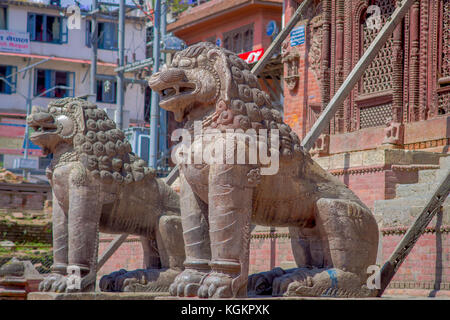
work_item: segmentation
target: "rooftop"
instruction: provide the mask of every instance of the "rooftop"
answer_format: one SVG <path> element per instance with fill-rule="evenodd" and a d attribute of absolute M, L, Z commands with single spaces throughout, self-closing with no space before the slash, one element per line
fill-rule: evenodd
<path fill-rule="evenodd" d="M 281 9 L 283 0 L 211 0 L 196 6 L 191 7 L 179 14 L 176 21 L 167 26 L 168 31 L 171 32 L 177 31 L 195 25 L 201 24 L 207 21 L 223 16 L 225 14 L 232 14 L 244 8 L 255 7 Z"/>

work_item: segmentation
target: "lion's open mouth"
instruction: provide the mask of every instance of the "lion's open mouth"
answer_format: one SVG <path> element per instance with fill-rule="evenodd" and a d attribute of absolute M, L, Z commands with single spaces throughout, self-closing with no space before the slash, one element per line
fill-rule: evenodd
<path fill-rule="evenodd" d="M 40 124 L 35 122 L 29 125 L 34 131 L 34 133 L 29 137 L 31 138 L 36 137 L 40 135 L 48 133 L 52 133 L 56 131 L 58 129 L 57 128 L 56 124 L 52 123 L 42 123 Z"/>
<path fill-rule="evenodd" d="M 184 84 L 175 85 L 162 89 L 159 92 L 161 99 L 165 101 L 170 99 L 176 97 L 187 94 L 189 94 L 195 91 L 195 84 L 191 83 L 182 83 Z"/>

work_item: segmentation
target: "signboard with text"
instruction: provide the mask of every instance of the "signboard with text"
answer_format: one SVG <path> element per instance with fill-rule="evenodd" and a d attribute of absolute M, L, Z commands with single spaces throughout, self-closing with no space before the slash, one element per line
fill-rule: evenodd
<path fill-rule="evenodd" d="M 30 54 L 30 44 L 29 33 L 25 32 L 17 32 L 5 30 L 0 30 L 0 52 L 6 52 L 17 53 Z"/>
<path fill-rule="evenodd" d="M 245 61 L 249 64 L 256 62 L 259 60 L 260 60 L 264 53 L 264 49 L 262 48 L 255 50 L 240 54 L 239 53 L 239 57 Z"/>
<path fill-rule="evenodd" d="M 305 28 L 304 24 L 293 29 L 290 34 L 290 43 L 291 47 L 298 46 L 296 45 L 304 44 L 305 40 Z"/>

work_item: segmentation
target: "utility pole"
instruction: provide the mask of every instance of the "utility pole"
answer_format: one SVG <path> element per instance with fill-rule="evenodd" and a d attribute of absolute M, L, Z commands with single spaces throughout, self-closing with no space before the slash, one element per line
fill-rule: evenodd
<path fill-rule="evenodd" d="M 167 151 L 167 111 L 161 108 L 160 109 L 160 118 L 159 123 L 160 125 L 159 150 L 163 152 Z M 161 40 L 164 41 L 166 36 L 167 20 L 167 13 L 168 7 L 167 0 L 162 0 L 161 13 Z M 162 61 L 166 64 L 166 54 L 162 52 Z M 164 161 L 164 159 L 161 160 Z"/>
<path fill-rule="evenodd" d="M 96 102 L 97 85 L 96 81 L 97 71 L 97 62 L 98 40 L 98 27 L 96 14 L 98 8 L 98 4 L 97 0 L 92 0 L 92 7 L 91 9 L 93 13 L 91 23 L 91 37 L 90 41 L 91 47 L 91 58 L 90 81 L 90 95 L 88 99 L 89 100 L 94 103 Z"/>
<path fill-rule="evenodd" d="M 157 159 L 158 141 L 158 132 L 159 110 L 159 96 L 156 91 L 152 90 L 151 103 L 150 130 L 150 139 L 149 162 L 149 167 L 156 168 Z M 161 0 L 155 0 L 154 16 L 153 37 L 153 74 L 159 71 L 160 59 L 160 30 L 161 8 Z"/>
<path fill-rule="evenodd" d="M 30 116 L 32 105 L 32 82 L 33 78 L 34 68 L 29 69 L 28 80 L 28 91 L 26 101 L 26 110 L 27 118 L 29 114 Z M 24 159 L 28 159 L 29 139 L 29 128 L 28 121 L 26 121 L 25 133 L 24 137 L 25 141 L 24 155 Z M 28 174 L 29 170 L 24 168 L 23 173 L 23 177 L 24 179 L 28 179 Z"/>
<path fill-rule="evenodd" d="M 124 66 L 125 62 L 124 60 L 125 36 L 125 0 L 120 0 L 119 9 L 119 22 L 118 31 L 119 37 L 118 41 L 119 51 L 119 68 Z M 118 128 L 122 130 L 123 128 L 123 117 L 124 95 L 124 89 L 125 91 L 124 82 L 124 70 L 119 70 L 117 77 L 117 86 L 118 94 L 116 116 L 116 120 Z"/>

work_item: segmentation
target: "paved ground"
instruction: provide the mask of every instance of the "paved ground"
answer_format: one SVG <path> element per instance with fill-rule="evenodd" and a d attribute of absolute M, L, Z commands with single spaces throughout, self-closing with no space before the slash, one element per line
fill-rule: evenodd
<path fill-rule="evenodd" d="M 198 298 L 178 298 L 169 296 L 168 293 L 108 293 L 104 292 L 82 293 L 53 293 L 33 292 L 28 295 L 28 300 L 205 300 Z M 410 299 L 419 300 L 450 300 L 450 297 L 446 296 L 429 297 L 405 295 L 386 295 L 380 298 L 347 298 L 343 299 L 326 297 L 316 298 L 318 297 L 273 297 L 263 296 L 251 297 L 243 299 L 236 299 L 239 300 L 317 300 L 379 300 L 412 300 Z"/>

